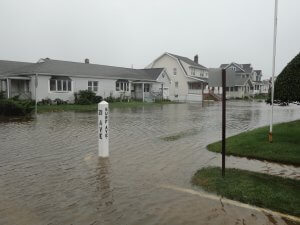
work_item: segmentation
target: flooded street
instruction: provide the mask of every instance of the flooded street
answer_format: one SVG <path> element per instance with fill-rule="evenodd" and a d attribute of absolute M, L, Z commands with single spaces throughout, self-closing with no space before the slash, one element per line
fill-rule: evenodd
<path fill-rule="evenodd" d="M 0 123 L 0 225 L 33 225 L 82 224 L 86 225 L 121 224 L 254 224 L 287 224 L 284 219 L 270 216 L 261 212 L 224 203 L 207 198 L 196 196 L 180 189 L 200 190 L 190 184 L 191 177 L 197 169 L 208 165 L 220 166 L 221 156 L 206 150 L 207 144 L 221 139 L 221 103 L 207 103 L 202 105 L 198 104 L 178 104 L 160 105 L 132 108 L 112 108 L 110 112 L 110 159 L 98 159 L 97 124 L 97 113 L 67 112 L 39 114 L 37 120 L 21 122 Z M 263 103 L 232 101 L 227 105 L 227 137 L 269 123 L 270 107 Z M 234 157 L 227 157 L 227 166 L 300 179 L 300 168 Z M 300 107 L 292 106 L 286 107 L 275 106 L 274 118 L 275 122 L 280 122 L 300 119 Z"/>

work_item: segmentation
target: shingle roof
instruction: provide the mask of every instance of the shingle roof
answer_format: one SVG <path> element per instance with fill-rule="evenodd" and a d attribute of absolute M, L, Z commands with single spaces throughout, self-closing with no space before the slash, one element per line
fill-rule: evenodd
<path fill-rule="evenodd" d="M 124 78 L 122 79 L 139 80 L 156 80 L 163 70 L 163 68 L 147 69 L 135 69 L 119 67 L 110 66 L 94 64 L 90 64 L 75 62 L 56 60 L 48 59 L 44 59 L 42 62 L 36 63 L 19 68 L 16 69 L 10 72 L 8 75 L 34 74 L 40 74 L 61 75 L 70 76 L 87 77 L 104 78 L 117 79 Z"/>
<path fill-rule="evenodd" d="M 167 53 L 178 59 L 179 60 L 180 60 L 190 65 L 204 69 L 208 69 L 206 67 L 202 65 L 197 63 L 190 59 L 186 57 L 181 56 L 169 53 Z"/>
<path fill-rule="evenodd" d="M 245 84 L 246 82 L 249 78 L 244 78 L 239 75 L 234 71 L 230 69 L 226 69 L 226 87 L 240 86 Z M 222 85 L 221 69 L 219 68 L 210 68 L 209 70 L 209 74 L 208 85 L 212 87 L 221 87 Z"/>
<path fill-rule="evenodd" d="M 0 60 L 0 76 L 6 73 L 8 73 L 8 72 L 16 69 L 22 67 L 33 64 L 34 63 L 22 62 L 12 61 L 4 60 Z"/>
<path fill-rule="evenodd" d="M 242 68 L 245 72 L 246 73 L 251 73 L 253 69 L 251 66 L 251 64 L 240 64 L 233 62 L 229 64 L 222 64 L 221 63 L 220 68 L 225 68 L 229 65 L 231 64 L 235 64 Z"/>

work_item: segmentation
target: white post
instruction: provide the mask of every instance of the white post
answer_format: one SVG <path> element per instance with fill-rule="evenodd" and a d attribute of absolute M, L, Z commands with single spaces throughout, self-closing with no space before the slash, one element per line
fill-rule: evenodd
<path fill-rule="evenodd" d="M 272 69 L 272 82 L 271 99 L 271 112 L 270 125 L 269 138 L 269 142 L 272 142 L 273 124 L 273 118 L 274 94 L 274 81 L 275 67 L 276 49 L 276 45 L 277 27 L 277 18 L 278 4 L 278 0 L 275 0 L 274 20 L 274 26 L 273 43 L 273 52 Z"/>
<path fill-rule="evenodd" d="M 98 156 L 101 157 L 108 157 L 109 155 L 109 126 L 108 122 L 109 118 L 109 112 L 108 103 L 105 101 L 101 101 L 98 105 Z"/>
<path fill-rule="evenodd" d="M 35 115 L 37 118 L 37 94 L 38 80 L 37 74 L 35 74 Z"/>
<path fill-rule="evenodd" d="M 142 83 L 142 93 L 143 103 L 144 101 L 144 83 Z"/>
<path fill-rule="evenodd" d="M 6 87 L 7 91 L 7 97 L 9 100 L 10 96 L 10 87 L 9 78 L 7 78 L 7 89 Z"/>

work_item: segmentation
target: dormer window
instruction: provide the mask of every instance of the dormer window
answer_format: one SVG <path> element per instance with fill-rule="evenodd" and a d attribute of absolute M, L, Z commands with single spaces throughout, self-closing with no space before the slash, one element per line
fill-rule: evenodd
<path fill-rule="evenodd" d="M 177 68 L 173 68 L 173 75 L 177 75 Z"/>
<path fill-rule="evenodd" d="M 191 75 L 195 75 L 195 68 L 191 68 L 190 71 L 191 69 Z"/>

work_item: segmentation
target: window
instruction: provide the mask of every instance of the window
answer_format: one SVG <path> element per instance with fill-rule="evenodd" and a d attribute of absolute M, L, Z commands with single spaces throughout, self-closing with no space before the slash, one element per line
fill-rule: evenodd
<path fill-rule="evenodd" d="M 234 71 L 236 71 L 236 67 L 232 66 L 230 68 Z"/>
<path fill-rule="evenodd" d="M 238 86 L 235 86 L 234 88 L 234 92 L 235 90 L 237 93 L 238 89 Z"/>
<path fill-rule="evenodd" d="M 150 84 L 144 84 L 144 92 L 149 92 L 150 90 Z"/>
<path fill-rule="evenodd" d="M 178 88 L 178 84 L 179 86 L 178 82 L 175 82 L 175 88 Z"/>
<path fill-rule="evenodd" d="M 191 75 L 195 75 L 195 68 L 190 68 L 191 72 Z"/>
<path fill-rule="evenodd" d="M 201 90 L 201 83 L 195 83 L 189 82 L 188 85 L 189 89 L 194 90 Z"/>
<path fill-rule="evenodd" d="M 50 81 L 50 91 L 55 91 L 53 92 L 58 91 L 64 92 L 71 91 L 72 89 L 72 84 L 71 80 L 67 79 L 59 78 L 60 79 L 55 79 L 51 78 Z"/>
<path fill-rule="evenodd" d="M 88 81 L 88 90 L 96 92 L 98 91 L 98 81 Z"/>
<path fill-rule="evenodd" d="M 230 90 L 232 93 L 234 91 L 234 87 L 231 87 Z"/>
<path fill-rule="evenodd" d="M 173 75 L 177 75 L 177 68 L 173 68 Z"/>
<path fill-rule="evenodd" d="M 129 91 L 129 82 L 126 80 L 118 80 L 116 83 L 116 91 Z"/>

